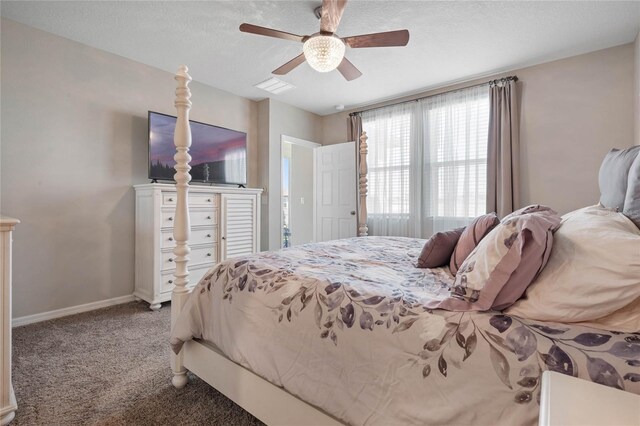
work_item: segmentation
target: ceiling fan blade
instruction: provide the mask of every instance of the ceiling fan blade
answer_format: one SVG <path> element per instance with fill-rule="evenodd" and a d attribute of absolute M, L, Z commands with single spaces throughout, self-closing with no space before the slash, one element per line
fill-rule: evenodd
<path fill-rule="evenodd" d="M 288 73 L 294 69 L 301 64 L 305 62 L 304 52 L 296 57 L 275 70 L 271 73 L 278 75 L 284 75 Z"/>
<path fill-rule="evenodd" d="M 398 31 L 393 31 L 346 37 L 342 39 L 349 47 L 354 48 L 381 47 L 406 46 L 409 40 L 409 30 L 396 30 Z"/>
<path fill-rule="evenodd" d="M 345 56 L 337 68 L 338 70 L 348 82 L 361 76 L 362 74 Z"/>
<path fill-rule="evenodd" d="M 302 36 L 273 29 L 254 25 L 245 23 L 244 23 L 239 26 L 240 31 L 259 35 L 277 38 L 294 41 L 302 42 L 304 36 Z"/>
<path fill-rule="evenodd" d="M 322 8 L 321 23 L 320 28 L 321 32 L 330 33 L 335 33 L 339 24 L 347 2 L 347 0 L 323 0 Z"/>

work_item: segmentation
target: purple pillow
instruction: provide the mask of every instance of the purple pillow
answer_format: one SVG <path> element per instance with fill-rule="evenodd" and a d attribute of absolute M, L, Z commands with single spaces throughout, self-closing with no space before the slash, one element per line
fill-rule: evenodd
<path fill-rule="evenodd" d="M 449 263 L 453 252 L 459 239 L 465 228 L 462 227 L 454 230 L 439 232 L 433 235 L 425 244 L 418 259 L 416 267 L 420 268 L 434 268 L 446 265 Z"/>
<path fill-rule="evenodd" d="M 532 205 L 506 216 L 499 225 L 490 232 L 466 259 L 459 270 L 451 290 L 451 295 L 436 307 L 456 311 L 470 311 L 501 310 L 507 308 L 523 295 L 526 289 L 542 270 L 547 262 L 552 248 L 553 233 L 560 225 L 561 219 L 556 212 L 546 206 Z"/>
<path fill-rule="evenodd" d="M 467 227 L 463 231 L 459 239 L 451 257 L 449 266 L 452 274 L 455 276 L 458 270 L 464 261 L 474 249 L 482 239 L 486 235 L 496 226 L 500 223 L 499 219 L 495 213 L 490 213 L 478 217 Z"/>

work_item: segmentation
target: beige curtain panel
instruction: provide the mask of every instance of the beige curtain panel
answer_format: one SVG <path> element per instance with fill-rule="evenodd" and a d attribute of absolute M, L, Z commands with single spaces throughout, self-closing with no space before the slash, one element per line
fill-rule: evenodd
<path fill-rule="evenodd" d="M 356 145 L 359 143 L 359 139 L 362 133 L 362 119 L 360 114 L 349 115 L 348 128 L 347 141 L 356 141 Z"/>
<path fill-rule="evenodd" d="M 520 207 L 519 188 L 519 125 L 517 102 L 517 77 L 511 77 L 490 82 L 490 108 L 487 171 L 487 212 L 496 212 L 500 219 Z"/>

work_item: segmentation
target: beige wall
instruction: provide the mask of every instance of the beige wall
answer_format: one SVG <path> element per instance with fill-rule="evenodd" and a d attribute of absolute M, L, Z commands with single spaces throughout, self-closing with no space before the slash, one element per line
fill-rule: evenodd
<path fill-rule="evenodd" d="M 540 203 L 549 205 L 563 213 L 588 205 L 595 204 L 599 198 L 597 176 L 601 160 L 609 149 L 616 147 L 624 148 L 633 145 L 634 139 L 634 44 L 620 46 L 501 74 L 491 78 L 507 75 L 517 75 L 520 80 L 519 85 L 521 97 L 521 190 L 523 204 Z M 323 117 L 323 144 L 332 144 L 346 141 L 348 110 L 344 112 Z M 431 95 L 492 79 L 486 78 L 457 85 L 421 93 L 401 100 Z"/>
<path fill-rule="evenodd" d="M 147 182 L 147 109 L 173 114 L 174 81 L 172 74 L 4 19 L 1 28 L 2 47 L 1 104 L 1 209 L 3 214 L 17 217 L 22 221 L 15 233 L 14 280 L 14 317 L 18 317 L 131 294 L 134 286 L 134 199 L 133 184 Z M 257 160 L 257 103 L 194 81 L 192 119 L 248 132 L 249 185 L 258 185 Z"/>
<path fill-rule="evenodd" d="M 639 32 L 634 43 L 635 71 L 634 83 L 635 83 L 634 89 L 635 107 L 635 144 L 640 146 L 640 32 Z"/>

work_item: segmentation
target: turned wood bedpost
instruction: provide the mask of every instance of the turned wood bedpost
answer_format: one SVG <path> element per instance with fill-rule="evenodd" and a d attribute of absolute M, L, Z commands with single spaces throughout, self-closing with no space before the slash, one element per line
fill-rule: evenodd
<path fill-rule="evenodd" d="M 183 64 L 174 77 L 177 82 L 175 105 L 177 112 L 177 118 L 174 136 L 176 151 L 174 158 L 176 162 L 174 178 L 176 182 L 177 198 L 173 235 L 176 245 L 173 251 L 175 255 L 175 286 L 172 293 L 171 312 L 171 323 L 172 329 L 189 294 L 187 286 L 189 282 L 189 276 L 188 265 L 190 250 L 188 243 L 190 232 L 190 221 L 188 207 L 188 199 L 189 183 L 191 179 L 189 147 L 191 146 L 191 132 L 189 124 L 189 111 L 192 105 L 190 101 L 191 93 L 188 85 L 192 79 L 188 73 L 188 68 Z M 172 383 L 177 389 L 187 384 L 186 370 L 183 364 L 183 351 L 177 355 L 171 352 L 171 366 L 173 373 Z"/>
<path fill-rule="evenodd" d="M 366 199 L 368 190 L 368 181 L 367 176 L 368 170 L 366 157 L 368 152 L 367 137 L 366 132 L 363 131 L 360 137 L 359 150 L 360 161 L 359 168 L 359 219 L 358 236 L 366 236 L 368 235 Z"/>

